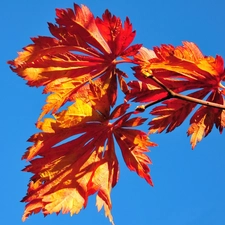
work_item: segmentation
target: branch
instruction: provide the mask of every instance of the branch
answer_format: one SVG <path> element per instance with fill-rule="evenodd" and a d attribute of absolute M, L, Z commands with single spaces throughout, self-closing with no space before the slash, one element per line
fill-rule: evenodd
<path fill-rule="evenodd" d="M 176 93 L 164 85 L 162 82 L 152 75 L 147 77 L 150 78 L 154 81 L 161 87 L 168 92 L 168 95 L 165 97 L 161 99 L 157 100 L 153 102 L 151 102 L 145 105 L 138 106 L 136 109 L 138 111 L 145 111 L 145 109 L 151 106 L 160 102 L 171 98 L 175 98 L 191 102 L 207 106 L 216 108 L 225 110 L 225 105 L 223 105 L 216 103 L 207 101 L 192 97 Z"/>

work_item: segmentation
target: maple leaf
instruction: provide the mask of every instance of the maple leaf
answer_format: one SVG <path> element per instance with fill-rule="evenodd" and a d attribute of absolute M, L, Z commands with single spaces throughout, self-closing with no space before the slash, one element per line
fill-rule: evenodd
<path fill-rule="evenodd" d="M 130 118 L 134 112 L 127 112 L 130 104 L 124 103 L 118 106 L 110 113 L 110 103 L 107 97 L 107 83 L 104 89 L 99 87 L 99 81 L 91 82 L 89 88 L 83 90 L 82 95 L 78 96 L 75 103 L 68 107 L 68 109 L 54 115 L 55 118 L 45 118 L 44 121 L 39 121 L 36 126 L 43 131 L 34 135 L 28 140 L 34 143 L 22 157 L 31 163 L 23 170 L 34 174 L 31 178 L 26 197 L 21 201 L 27 202 L 26 208 L 23 217 L 24 220 L 33 213 L 37 213 L 42 210 L 44 215 L 55 213 L 79 213 L 81 209 L 86 207 L 89 195 L 97 194 L 96 203 L 99 211 L 104 205 L 105 214 L 113 224 L 113 219 L 111 212 L 112 205 L 110 196 L 111 190 L 117 183 L 119 171 L 118 162 L 115 152 L 114 137 L 121 149 L 123 157 L 127 166 L 150 184 L 153 185 L 149 174 L 150 170 L 148 166 L 152 162 L 145 153 L 149 151 L 149 146 L 155 146 L 144 132 L 133 128 L 142 124 L 146 119 L 138 117 Z"/>
<path fill-rule="evenodd" d="M 74 9 L 56 9 L 56 25 L 49 23 L 49 29 L 53 37 L 40 36 L 32 39 L 33 43 L 25 47 L 23 52 L 20 52 L 18 57 L 14 60 L 7 62 L 11 65 L 11 69 L 27 81 L 28 85 L 37 87 L 44 86 L 44 93 L 50 93 L 46 100 L 47 104 L 44 107 L 39 119 L 48 113 L 55 113 L 68 101 L 74 101 L 74 97 L 81 88 L 97 77 L 103 77 L 102 82 L 112 76 L 118 75 L 119 83 L 123 85 L 121 90 L 127 90 L 123 74 L 116 67 L 117 64 L 124 62 L 131 62 L 130 56 L 135 55 L 141 46 L 138 44 L 130 46 L 135 36 L 135 31 L 132 30 L 132 25 L 127 17 L 124 23 L 124 28 L 120 18 L 112 15 L 107 9 L 101 18 L 95 18 L 91 12 L 86 6 L 74 4 Z M 111 107 L 115 104 L 117 94 L 116 79 L 111 79 L 112 82 L 110 91 L 112 96 Z M 123 57 L 123 60 L 117 60 L 118 57 Z"/>
<path fill-rule="evenodd" d="M 176 93 L 188 92 L 186 96 L 198 99 L 203 100 L 208 96 L 207 101 L 224 105 L 224 87 L 221 82 L 225 80 L 224 63 L 222 57 L 218 56 L 214 58 L 210 56 L 204 56 L 196 45 L 191 42 L 183 42 L 183 46 L 174 47 L 171 45 L 161 45 L 161 47 L 154 47 L 152 51 L 142 47 L 138 55 L 134 56 L 135 60 L 138 66 L 133 67 L 136 77 L 141 81 L 132 81 L 127 84 L 131 89 L 127 92 L 126 99 L 132 99 L 137 102 L 149 102 L 149 106 L 161 102 L 161 105 L 154 107 L 150 113 L 155 116 L 150 123 L 150 133 L 166 131 L 169 132 L 180 126 L 183 122 L 194 109 L 198 103 L 175 98 L 171 99 L 172 97 L 166 88 Z M 197 142 L 201 140 L 203 136 L 208 136 L 214 124 L 222 133 L 224 125 L 224 110 L 205 106 L 201 106 L 194 115 L 190 119 L 191 124 L 188 130 L 188 135 L 192 135 L 191 140 L 192 148 L 195 148 Z M 151 77 L 155 77 L 163 86 L 158 83 Z"/>
<path fill-rule="evenodd" d="M 188 130 L 188 135 L 192 135 L 191 138 L 191 144 L 193 149 L 197 143 L 198 142 L 205 136 L 206 136 L 210 133 L 215 123 L 216 129 L 217 127 L 222 134 L 223 128 L 225 125 L 225 112 L 224 110 L 222 111 L 216 108 L 209 108 L 205 106 L 202 106 L 197 110 L 193 116 L 190 121 L 191 125 Z M 224 100 L 220 92 L 214 92 L 211 93 L 207 99 L 207 101 L 221 103 L 219 104 L 224 104 Z"/>

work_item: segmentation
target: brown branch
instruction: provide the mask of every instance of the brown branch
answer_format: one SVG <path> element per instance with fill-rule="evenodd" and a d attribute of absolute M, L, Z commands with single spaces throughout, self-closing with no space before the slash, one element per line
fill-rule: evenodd
<path fill-rule="evenodd" d="M 147 104 L 143 105 L 137 107 L 136 110 L 140 111 L 144 111 L 147 108 L 162 101 L 172 98 L 175 98 L 191 102 L 203 105 L 220 109 L 224 109 L 225 111 L 225 105 L 223 105 L 216 103 L 207 101 L 192 97 L 176 93 L 167 87 L 159 80 L 155 77 L 151 75 L 152 76 L 147 76 L 154 81 L 161 87 L 168 92 L 168 95 L 165 97 L 159 100 L 154 101 Z"/>
<path fill-rule="evenodd" d="M 145 109 L 151 106 L 163 101 L 168 99 L 172 97 L 168 97 L 170 96 L 168 95 L 165 97 L 157 100 L 144 105 L 141 105 L 136 107 L 136 111 L 143 112 L 145 111 Z"/>

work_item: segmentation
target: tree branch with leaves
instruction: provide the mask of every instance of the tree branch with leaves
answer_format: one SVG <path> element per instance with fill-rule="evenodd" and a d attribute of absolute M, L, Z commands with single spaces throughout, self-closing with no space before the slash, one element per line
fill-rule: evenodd
<path fill-rule="evenodd" d="M 90 195 L 96 194 L 96 202 L 98 210 L 104 207 L 105 214 L 113 224 L 113 219 L 111 212 L 112 205 L 110 194 L 113 187 L 117 184 L 119 176 L 119 164 L 115 150 L 115 140 L 122 153 L 123 158 L 128 168 L 153 185 L 149 172 L 151 161 L 147 154 L 149 148 L 157 145 L 149 140 L 149 134 L 173 131 L 193 112 L 187 133 L 191 136 L 192 149 L 205 136 L 209 134 L 214 126 L 222 133 L 225 123 L 224 87 L 221 83 L 225 80 L 224 63 L 222 57 L 204 56 L 197 46 L 191 42 L 183 42 L 183 46 L 161 45 L 150 50 L 139 44 L 132 45 L 136 33 L 127 17 L 124 23 L 106 9 L 101 18 L 95 17 L 87 7 L 74 4 L 74 9 L 56 9 L 56 24 L 48 23 L 52 37 L 40 36 L 32 39 L 33 43 L 25 47 L 15 60 L 8 61 L 13 71 L 27 81 L 28 85 L 32 87 L 44 87 L 43 93 L 48 95 L 40 116 L 37 121 L 36 126 L 40 131 L 28 139 L 32 144 L 21 158 L 30 162 L 24 171 L 33 173 L 28 187 L 27 194 L 22 201 L 27 203 L 23 217 L 23 221 L 33 213 L 41 212 L 45 215 L 58 212 L 76 214 L 86 206 Z M 148 120 L 141 116 L 141 112 L 146 110 L 151 106 L 156 106 L 149 112 L 154 117 L 149 123 L 149 133 L 143 131 L 137 128 Z M 129 76 L 117 67 L 122 63 L 132 63 L 135 79 L 131 81 Z M 124 101 L 119 103 L 118 92 L 124 93 Z M 133 102 L 137 102 L 141 105 L 132 110 Z M 201 106 L 195 111 L 197 105 Z M 70 103 L 68 107 L 64 105 Z"/>

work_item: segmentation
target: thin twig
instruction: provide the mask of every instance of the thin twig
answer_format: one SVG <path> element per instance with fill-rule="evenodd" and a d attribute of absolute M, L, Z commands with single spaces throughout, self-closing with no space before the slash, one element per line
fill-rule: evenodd
<path fill-rule="evenodd" d="M 147 108 L 155 104 L 160 102 L 171 98 L 175 98 L 191 102 L 203 105 L 220 109 L 225 109 L 225 105 L 223 105 L 216 103 L 207 101 L 192 97 L 176 93 L 167 87 L 159 80 L 155 77 L 151 75 L 147 77 L 151 79 L 154 81 L 161 87 L 168 92 L 168 95 L 165 97 L 159 100 L 143 105 L 137 107 L 136 110 L 140 111 L 144 111 Z"/>
<path fill-rule="evenodd" d="M 167 96 L 157 100 L 144 105 L 137 106 L 136 109 L 137 111 L 141 112 L 145 111 L 145 109 L 151 106 L 163 101 L 168 99 L 172 97 L 168 97 L 170 96 L 168 94 Z"/>

